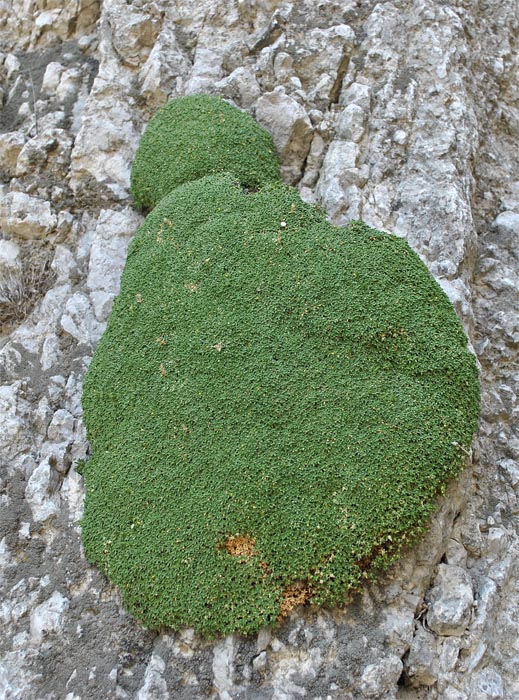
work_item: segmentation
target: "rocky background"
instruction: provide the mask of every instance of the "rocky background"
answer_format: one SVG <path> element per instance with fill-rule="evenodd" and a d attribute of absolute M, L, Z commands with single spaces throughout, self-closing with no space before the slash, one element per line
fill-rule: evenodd
<path fill-rule="evenodd" d="M 519 438 L 516 394 L 518 390 L 519 120 L 519 17 L 516 0 L 303 0 L 283 3 L 276 0 L 0 0 L 0 232 L 0 446 L 2 451 L 0 534 L 1 608 L 0 697 L 9 700 L 217 700 L 359 700 L 379 698 L 409 700 L 511 700 L 519 697 Z M 128 194 L 130 168 L 140 135 L 151 114 L 170 97 L 199 92 L 221 95 L 249 112 L 274 135 L 285 181 L 297 186 L 306 200 L 321 202 L 336 225 L 357 218 L 408 238 L 455 304 L 482 365 L 483 415 L 468 469 L 442 500 L 428 536 L 377 584 L 368 586 L 341 610 L 298 609 L 278 630 L 263 629 L 254 640 L 236 636 L 207 643 L 189 631 L 153 633 L 142 628 L 121 608 L 117 592 L 82 556 L 79 527 L 84 489 L 74 463 L 88 455 L 80 403 L 82 378 L 109 315 L 129 241 L 143 218 L 132 209 Z"/>

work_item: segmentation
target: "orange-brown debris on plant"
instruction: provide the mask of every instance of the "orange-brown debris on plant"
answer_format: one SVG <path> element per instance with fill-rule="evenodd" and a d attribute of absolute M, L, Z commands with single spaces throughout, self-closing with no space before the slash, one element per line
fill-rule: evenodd
<path fill-rule="evenodd" d="M 252 557 L 255 553 L 256 540 L 254 538 L 247 536 L 231 536 L 223 543 L 222 547 L 232 556 L 237 557 Z"/>
<path fill-rule="evenodd" d="M 280 618 L 287 616 L 298 606 L 307 604 L 310 600 L 311 596 L 311 590 L 307 583 L 303 582 L 300 582 L 289 585 L 284 589 L 282 598 Z"/>

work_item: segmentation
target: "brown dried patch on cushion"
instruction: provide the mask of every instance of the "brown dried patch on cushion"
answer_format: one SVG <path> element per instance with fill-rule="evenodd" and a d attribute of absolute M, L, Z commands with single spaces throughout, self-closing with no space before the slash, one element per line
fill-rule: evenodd
<path fill-rule="evenodd" d="M 256 541 L 254 538 L 247 536 L 231 536 L 221 545 L 231 556 L 238 557 L 252 557 L 255 553 L 255 547 Z"/>
<path fill-rule="evenodd" d="M 297 582 L 292 584 L 284 589 L 282 597 L 280 618 L 286 617 L 288 615 L 298 606 L 307 604 L 311 598 L 311 591 L 309 585 L 305 582 Z"/>

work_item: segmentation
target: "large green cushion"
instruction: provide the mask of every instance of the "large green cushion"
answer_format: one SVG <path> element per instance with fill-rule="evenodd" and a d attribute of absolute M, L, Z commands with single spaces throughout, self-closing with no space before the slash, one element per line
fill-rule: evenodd
<path fill-rule="evenodd" d="M 82 531 L 86 554 L 120 588 L 126 607 L 149 628 L 191 626 L 206 634 L 253 631 L 276 620 L 300 602 L 336 605 L 365 578 L 386 567 L 424 528 L 446 483 L 461 469 L 476 426 L 479 407 L 478 369 L 453 308 L 422 262 L 404 240 L 357 223 L 341 230 L 330 225 L 319 212 L 301 201 L 296 190 L 277 185 L 247 195 L 230 175 L 207 177 L 174 189 L 149 215 L 131 243 L 119 296 L 84 383 L 83 406 L 94 457 L 85 466 L 87 493 Z"/>

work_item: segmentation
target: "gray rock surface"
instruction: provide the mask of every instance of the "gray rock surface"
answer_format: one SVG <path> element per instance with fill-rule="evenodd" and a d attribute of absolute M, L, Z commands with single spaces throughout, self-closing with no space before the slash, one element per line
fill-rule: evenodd
<path fill-rule="evenodd" d="M 27 239 L 44 237 L 56 229 L 57 217 L 52 213 L 50 202 L 30 196 L 22 192 L 8 192 L 0 201 L 0 229 L 4 233 Z"/>
<path fill-rule="evenodd" d="M 471 577 L 464 568 L 450 564 L 439 564 L 437 575 L 434 585 L 428 594 L 429 609 L 427 615 L 427 622 L 429 629 L 441 636 L 462 635 L 468 626 L 474 601 Z"/>
<path fill-rule="evenodd" d="M 10 285 L 40 290 L 36 305 L 0 338 L 0 619 L 0 697 L 10 700 L 202 700 L 361 700 L 380 697 L 407 700 L 512 700 L 519 697 L 519 538 L 518 315 L 519 185 L 519 19 L 516 0 L 425 0 L 415 3 L 393 0 L 254 1 L 78 0 L 59 3 L 0 0 L 0 86 L 4 105 L 0 115 L 0 276 L 0 297 Z M 406 237 L 453 300 L 481 364 L 483 396 L 481 427 L 463 475 L 448 489 L 424 539 L 377 583 L 368 585 L 339 610 L 297 609 L 282 626 L 247 639 L 236 636 L 209 642 L 188 630 L 145 631 L 121 607 L 117 591 L 83 558 L 79 526 L 85 489 L 75 463 L 89 454 L 80 402 L 83 376 L 108 318 L 129 242 L 142 217 L 131 208 L 128 192 L 130 167 L 140 135 L 152 113 L 170 97 L 201 91 L 220 95 L 247 110 L 273 132 L 286 180 L 297 184 L 304 198 L 322 204 L 337 225 L 355 218 Z M 46 249 L 41 268 L 25 265 L 27 251 Z"/>
<path fill-rule="evenodd" d="M 279 86 L 275 90 L 260 97 L 256 105 L 256 119 L 263 126 L 271 131 L 276 149 L 280 158 L 282 179 L 290 184 L 295 184 L 300 180 L 303 166 L 309 151 L 313 133 L 310 120 L 303 106 L 292 97 L 287 95 L 283 87 Z"/>

